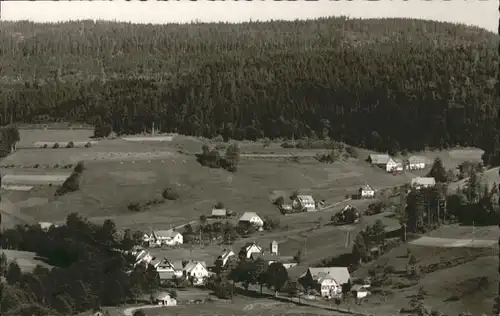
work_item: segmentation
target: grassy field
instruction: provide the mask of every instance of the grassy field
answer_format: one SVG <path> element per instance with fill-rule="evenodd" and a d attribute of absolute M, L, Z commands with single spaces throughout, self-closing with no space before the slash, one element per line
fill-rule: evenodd
<path fill-rule="evenodd" d="M 47 264 L 33 252 L 20 251 L 14 250 L 0 249 L 0 253 L 4 253 L 9 261 L 14 260 L 17 262 L 23 272 L 27 273 L 32 271 L 36 266 L 36 265 L 40 265 L 46 267 L 51 267 Z"/>
<path fill-rule="evenodd" d="M 151 309 L 144 309 L 146 315 L 151 316 L 212 316 L 216 315 L 223 316 L 240 316 L 249 315 L 270 316 L 287 315 L 294 316 L 331 315 L 335 315 L 334 313 L 314 308 L 285 303 L 281 303 L 273 300 L 265 299 L 253 300 L 249 298 L 240 297 L 236 297 L 231 304 L 225 303 L 213 303 L 197 304 Z"/>
<path fill-rule="evenodd" d="M 18 148 L 31 148 L 37 142 L 67 142 L 71 141 L 76 142 L 88 141 L 93 135 L 93 129 L 48 129 L 44 130 L 36 129 L 19 129 L 20 141 L 17 145 Z"/>
<path fill-rule="evenodd" d="M 427 294 L 425 298 L 425 306 L 440 311 L 449 315 L 457 315 L 461 312 L 468 311 L 475 315 L 479 315 L 490 312 L 493 305 L 493 298 L 497 292 L 497 283 L 499 279 L 497 269 L 498 264 L 497 249 L 445 248 L 440 248 L 403 245 L 385 254 L 374 262 L 365 266 L 354 273 L 355 277 L 367 277 L 370 266 L 394 267 L 394 272 L 387 275 L 383 286 L 372 289 L 373 293 L 360 307 L 365 308 L 375 315 L 397 315 L 401 308 L 408 308 L 410 299 L 422 288 Z M 438 267 L 422 275 L 418 282 L 408 280 L 404 275 L 408 263 L 407 250 L 408 248 L 417 260 L 417 265 L 424 269 L 441 263 L 445 267 Z"/>

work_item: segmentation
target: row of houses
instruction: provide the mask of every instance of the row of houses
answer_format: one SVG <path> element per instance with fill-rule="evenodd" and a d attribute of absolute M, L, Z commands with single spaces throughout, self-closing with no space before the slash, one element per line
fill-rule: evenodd
<path fill-rule="evenodd" d="M 404 160 L 399 158 L 392 157 L 387 154 L 370 154 L 367 161 L 374 165 L 380 167 L 384 169 L 388 172 L 401 172 L 404 170 L 419 170 L 424 169 L 428 163 L 427 159 L 422 156 L 411 156 Z"/>

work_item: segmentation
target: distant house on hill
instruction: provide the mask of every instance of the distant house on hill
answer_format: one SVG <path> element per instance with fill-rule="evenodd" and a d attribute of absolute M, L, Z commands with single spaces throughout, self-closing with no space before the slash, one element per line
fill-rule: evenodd
<path fill-rule="evenodd" d="M 316 206 L 315 201 L 312 196 L 308 195 L 298 195 L 294 200 L 291 205 L 296 208 L 301 208 L 305 211 L 307 212 L 311 212 L 316 211 Z"/>
<path fill-rule="evenodd" d="M 258 216 L 256 212 L 246 212 L 240 217 L 239 222 L 241 222 L 248 223 L 252 225 L 257 228 L 262 228 L 264 224 L 264 221 Z"/>
<path fill-rule="evenodd" d="M 226 218 L 228 214 L 227 213 L 226 209 L 219 209 L 213 208 L 215 209 L 212 209 L 211 217 L 214 218 Z"/>
<path fill-rule="evenodd" d="M 375 191 L 371 185 L 367 184 L 366 184 L 361 188 L 359 190 L 359 194 L 360 198 L 371 198 L 375 196 Z"/>
<path fill-rule="evenodd" d="M 239 256 L 240 258 L 245 257 L 249 260 L 252 256 L 252 254 L 261 254 L 263 253 L 263 249 L 258 245 L 254 242 L 250 243 L 248 243 L 244 245 L 240 251 Z"/>
<path fill-rule="evenodd" d="M 373 165 L 380 167 L 384 169 L 388 172 L 396 172 L 403 171 L 403 164 L 402 160 L 395 158 L 390 157 L 388 154 L 370 154 L 368 158 L 368 162 L 369 162 Z"/>
<path fill-rule="evenodd" d="M 186 264 L 183 269 L 183 273 L 184 277 L 188 278 L 192 278 L 194 286 L 195 285 L 200 285 L 204 284 L 206 280 L 209 276 L 210 274 L 204 261 L 191 261 Z"/>
<path fill-rule="evenodd" d="M 229 259 L 235 255 L 235 253 L 230 249 L 224 249 L 222 253 L 217 257 L 215 266 L 216 265 L 217 267 L 217 261 L 221 262 L 219 264 L 220 267 L 224 267 L 227 263 Z"/>
<path fill-rule="evenodd" d="M 151 234 L 145 234 L 142 240 L 150 246 L 148 247 L 160 247 L 164 245 L 171 246 L 183 244 L 183 235 L 180 233 L 171 229 L 167 230 L 162 230 L 152 231 Z"/>
<path fill-rule="evenodd" d="M 425 157 L 421 156 L 411 156 L 407 159 L 406 164 L 406 166 L 405 166 L 407 170 L 418 170 L 425 169 L 427 161 L 427 160 Z"/>
<path fill-rule="evenodd" d="M 416 177 L 411 180 L 411 187 L 413 187 L 417 189 L 433 187 L 437 184 L 436 183 L 435 178 L 431 177 Z"/>
<path fill-rule="evenodd" d="M 329 267 L 315 268 L 311 267 L 299 278 L 299 282 L 307 289 L 314 289 L 320 292 L 322 297 L 337 297 L 342 295 L 342 287 L 350 283 L 350 275 L 347 267 Z"/>

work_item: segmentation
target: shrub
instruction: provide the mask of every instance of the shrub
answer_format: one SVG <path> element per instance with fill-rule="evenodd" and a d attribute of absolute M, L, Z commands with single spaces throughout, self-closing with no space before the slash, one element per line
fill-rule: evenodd
<path fill-rule="evenodd" d="M 74 172 L 78 173 L 82 173 L 85 168 L 84 163 L 81 161 L 77 163 L 74 169 Z"/>
<path fill-rule="evenodd" d="M 353 158 L 358 158 L 358 152 L 352 147 L 349 146 L 345 148 L 346 151 L 349 156 Z"/>
<path fill-rule="evenodd" d="M 142 209 L 142 205 L 138 202 L 132 202 L 130 203 L 129 203 L 127 207 L 130 211 L 135 212 L 140 212 Z"/>
<path fill-rule="evenodd" d="M 66 148 L 74 148 L 75 146 L 73 141 L 70 141 L 66 146 Z"/>
<path fill-rule="evenodd" d="M 56 149 L 60 147 L 59 143 L 54 143 L 53 148 Z"/>
<path fill-rule="evenodd" d="M 67 193 L 74 192 L 78 190 L 79 190 L 80 180 L 80 173 L 73 172 L 65 181 L 55 192 L 55 196 L 61 196 Z"/>
<path fill-rule="evenodd" d="M 112 132 L 112 126 L 108 124 L 106 125 L 104 125 L 96 126 L 94 130 L 94 136 L 95 138 L 99 138 L 108 137 Z"/>
<path fill-rule="evenodd" d="M 171 200 L 177 200 L 179 198 L 179 194 L 172 188 L 167 188 L 163 191 L 162 195 L 164 199 Z"/>
<path fill-rule="evenodd" d="M 223 203 L 219 201 L 219 202 L 216 203 L 214 207 L 216 209 L 224 209 L 225 207 Z"/>
<path fill-rule="evenodd" d="M 92 144 L 90 141 L 86 143 L 85 146 L 86 148 L 90 148 L 92 145 Z"/>
<path fill-rule="evenodd" d="M 35 168 L 39 168 L 40 165 L 38 164 L 36 164 L 32 167 Z"/>
<path fill-rule="evenodd" d="M 285 148 L 295 148 L 295 146 L 286 142 L 280 145 L 282 146 L 280 147 Z"/>
<path fill-rule="evenodd" d="M 45 144 L 41 147 L 46 148 L 48 148 L 48 146 L 49 145 Z"/>

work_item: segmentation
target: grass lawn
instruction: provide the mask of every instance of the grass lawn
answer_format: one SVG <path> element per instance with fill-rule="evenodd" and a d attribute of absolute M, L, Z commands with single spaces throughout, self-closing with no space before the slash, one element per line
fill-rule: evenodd
<path fill-rule="evenodd" d="M 16 261 L 21 269 L 22 272 L 27 273 L 32 272 L 36 265 L 40 265 L 49 268 L 51 267 L 33 252 L 20 251 L 16 250 L 0 249 L 0 253 L 4 253 L 6 256 L 8 261 Z"/>
<path fill-rule="evenodd" d="M 372 289 L 372 294 L 360 307 L 365 308 L 377 315 L 381 314 L 394 315 L 402 308 L 408 308 L 410 299 L 422 288 L 427 293 L 424 302 L 427 307 L 440 311 L 449 315 L 457 315 L 461 312 L 468 311 L 475 315 L 479 315 L 490 312 L 493 304 L 493 298 L 497 292 L 497 285 L 499 280 L 497 268 L 498 262 L 495 251 L 491 249 L 457 248 L 422 247 L 423 246 L 402 245 L 385 254 L 374 262 L 366 265 L 354 273 L 355 277 L 367 277 L 369 268 L 378 265 L 385 267 L 392 266 L 396 271 L 386 277 L 386 281 L 382 287 Z M 445 262 L 451 262 L 436 270 L 422 275 L 418 281 L 410 281 L 404 275 L 408 263 L 407 248 L 416 257 L 418 266 L 424 267 Z M 381 290 L 385 292 L 385 297 L 380 292 Z"/>

